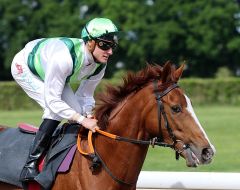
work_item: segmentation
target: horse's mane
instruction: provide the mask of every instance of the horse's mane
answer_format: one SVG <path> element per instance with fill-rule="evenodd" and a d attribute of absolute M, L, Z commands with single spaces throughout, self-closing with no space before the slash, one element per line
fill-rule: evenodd
<path fill-rule="evenodd" d="M 95 114 L 97 121 L 98 119 L 98 124 L 100 128 L 105 128 L 108 124 L 108 119 L 112 110 L 130 94 L 130 93 L 138 91 L 140 89 L 146 84 L 156 79 L 162 80 L 162 77 L 166 77 L 171 75 L 172 71 L 176 68 L 169 63 L 166 63 L 164 67 L 163 67 L 159 65 L 153 65 L 147 64 L 147 66 L 143 69 L 136 73 L 130 72 L 129 71 L 125 77 L 123 77 L 123 82 L 122 84 L 118 86 L 114 86 L 110 85 L 106 86 L 106 91 L 97 95 L 97 101 L 98 103 L 96 107 Z"/>

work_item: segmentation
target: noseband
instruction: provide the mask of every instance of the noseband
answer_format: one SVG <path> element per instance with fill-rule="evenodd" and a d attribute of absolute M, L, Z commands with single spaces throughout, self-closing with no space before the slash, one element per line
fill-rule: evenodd
<path fill-rule="evenodd" d="M 176 153 L 176 159 L 180 159 L 179 158 L 180 153 L 184 151 L 185 149 L 189 148 L 189 145 L 177 139 L 173 132 L 172 128 L 169 125 L 169 124 L 166 113 L 164 110 L 164 105 L 162 101 L 162 98 L 174 89 L 180 87 L 176 84 L 178 83 L 173 83 L 167 88 L 163 91 L 161 93 L 158 87 L 158 82 L 156 79 L 154 82 L 153 80 L 154 92 L 156 97 L 157 103 L 158 127 L 159 135 L 149 140 L 141 140 L 118 136 L 98 129 L 97 132 L 99 134 L 118 141 L 122 141 L 131 143 L 135 144 L 148 145 L 152 145 L 154 148 L 154 145 L 165 147 L 169 147 L 174 149 Z M 137 180 L 137 179 L 133 182 L 127 182 L 123 180 L 120 179 L 114 175 L 113 174 L 107 166 L 98 153 L 92 142 L 92 133 L 93 132 L 89 131 L 88 138 L 89 142 L 90 152 L 84 152 L 81 148 L 80 144 L 81 140 L 79 139 L 81 138 L 78 134 L 78 149 L 81 154 L 90 156 L 93 160 L 92 166 L 90 168 L 94 171 L 99 165 L 100 162 L 110 176 L 117 182 L 121 184 L 131 186 L 136 184 Z M 167 130 L 169 135 L 173 142 L 172 144 L 165 143 L 164 140 L 162 130 L 161 131 L 162 115 L 164 120 L 164 125 Z M 182 147 L 183 148 L 179 149 L 175 146 L 179 143 L 183 144 L 182 145 Z"/>

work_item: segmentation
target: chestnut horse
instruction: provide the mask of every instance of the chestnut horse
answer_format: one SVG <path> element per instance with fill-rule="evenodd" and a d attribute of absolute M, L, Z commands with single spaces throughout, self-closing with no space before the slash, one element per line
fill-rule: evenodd
<path fill-rule="evenodd" d="M 142 167 L 150 144 L 171 147 L 176 153 L 184 158 L 188 167 L 196 167 L 200 164 L 210 164 L 215 151 L 194 112 L 190 100 L 177 83 L 181 76 L 183 71 L 183 65 L 177 69 L 168 62 L 163 67 L 155 65 L 149 65 L 144 69 L 135 74 L 129 73 L 124 79 L 124 84 L 116 87 L 110 86 L 107 89 L 107 93 L 102 94 L 98 99 L 99 105 L 97 106 L 95 115 L 99 122 L 99 127 L 104 131 L 114 135 L 110 138 L 97 132 L 93 134 L 93 144 L 95 152 L 101 162 L 101 166 L 93 173 L 89 168 L 92 160 L 88 157 L 76 152 L 70 171 L 62 174 L 58 174 L 51 190 L 131 190 L 136 189 L 136 183 Z M 6 184 L 0 183 L 0 189 L 11 190 L 19 188 Z M 86 148 L 88 144 L 87 140 L 82 140 L 82 146 Z"/>

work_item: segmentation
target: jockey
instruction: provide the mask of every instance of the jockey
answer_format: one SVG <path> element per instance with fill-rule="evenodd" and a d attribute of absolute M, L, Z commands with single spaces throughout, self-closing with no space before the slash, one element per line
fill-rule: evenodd
<path fill-rule="evenodd" d="M 84 127 L 94 132 L 98 129 L 97 120 L 92 117 L 92 111 L 95 105 L 95 101 L 93 95 L 96 87 L 104 76 L 105 71 L 109 57 L 113 54 L 113 50 L 117 47 L 118 41 L 117 37 L 118 29 L 112 21 L 106 18 L 95 18 L 88 22 L 84 27 L 81 34 L 81 39 L 64 37 L 46 38 L 34 40 L 30 42 L 18 53 L 14 57 L 11 67 L 12 76 L 23 89 L 29 97 L 35 100 L 43 108 L 43 120 L 40 126 L 33 143 L 30 148 L 29 156 L 20 176 L 20 181 L 25 182 L 33 180 L 38 175 L 37 162 L 41 155 L 48 149 L 52 134 L 63 119 L 78 123 Z M 71 87 L 76 82 L 78 87 L 75 92 Z"/>

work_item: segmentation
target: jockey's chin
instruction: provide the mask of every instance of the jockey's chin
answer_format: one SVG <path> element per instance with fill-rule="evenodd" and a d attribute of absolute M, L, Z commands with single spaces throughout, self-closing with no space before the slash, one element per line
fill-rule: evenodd
<path fill-rule="evenodd" d="M 100 56 L 102 57 L 98 57 L 97 62 L 102 64 L 106 64 L 108 62 L 109 56 Z"/>

